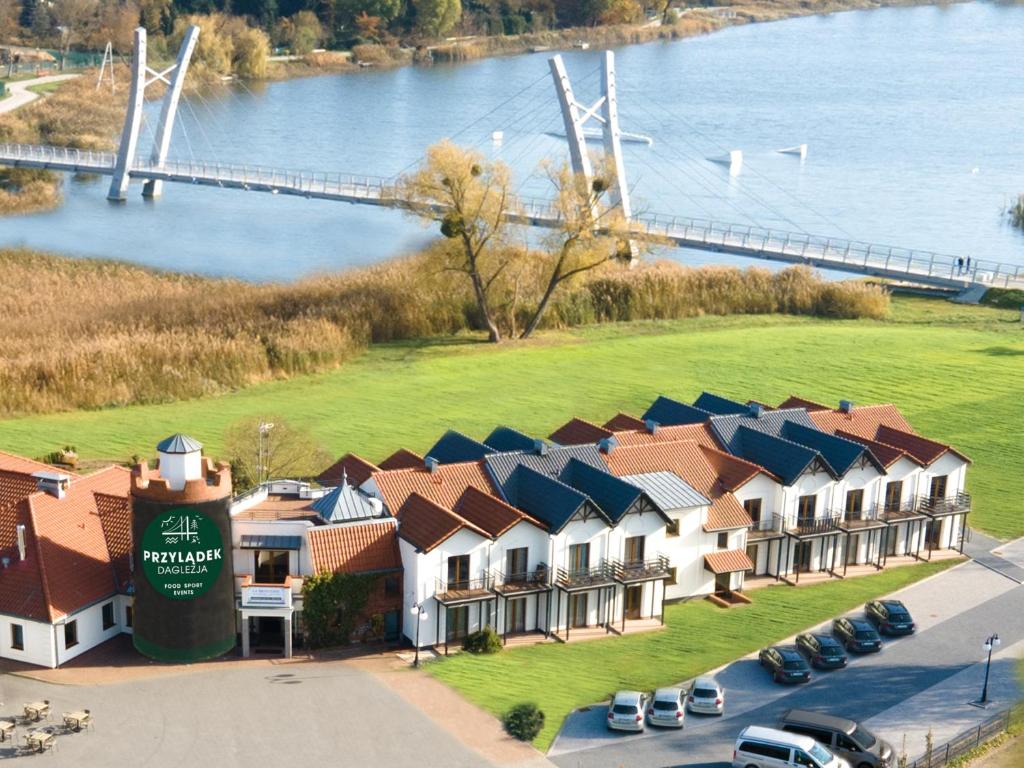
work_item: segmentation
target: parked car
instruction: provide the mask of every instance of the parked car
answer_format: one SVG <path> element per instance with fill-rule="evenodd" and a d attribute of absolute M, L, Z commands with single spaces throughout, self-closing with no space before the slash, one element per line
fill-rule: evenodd
<path fill-rule="evenodd" d="M 687 697 L 687 707 L 691 712 L 720 715 L 724 714 L 725 691 L 715 678 L 708 676 L 695 678 Z"/>
<path fill-rule="evenodd" d="M 740 733 L 735 745 L 732 764 L 733 768 L 850 768 L 847 762 L 810 737 L 761 726 L 748 726 Z"/>
<path fill-rule="evenodd" d="M 616 693 L 609 707 L 607 718 L 607 727 L 612 730 L 643 731 L 645 723 L 643 714 L 647 703 L 647 696 L 641 692 L 633 691 L 621 691 Z"/>
<path fill-rule="evenodd" d="M 796 646 L 816 669 L 835 669 L 847 666 L 848 658 L 841 643 L 831 635 L 820 633 L 806 633 L 796 636 Z"/>
<path fill-rule="evenodd" d="M 880 633 L 888 635 L 903 635 L 912 634 L 915 630 L 915 624 L 908 610 L 900 600 L 872 600 L 865 605 L 865 615 L 877 628 Z"/>
<path fill-rule="evenodd" d="M 777 726 L 780 730 L 808 736 L 828 748 L 856 768 L 890 768 L 894 762 L 895 754 L 892 745 L 877 737 L 857 722 L 849 719 L 803 710 L 792 709 L 787 711 L 780 717 Z"/>
<path fill-rule="evenodd" d="M 652 696 L 647 709 L 647 720 L 649 724 L 663 726 L 682 728 L 684 726 L 686 693 L 683 689 L 675 687 L 657 689 Z"/>
<path fill-rule="evenodd" d="M 833 636 L 842 643 L 848 651 L 861 653 L 876 652 L 881 650 L 881 638 L 871 623 L 865 619 L 858 619 L 838 618 L 833 621 L 832 632 Z"/>
<path fill-rule="evenodd" d="M 761 650 L 759 654 L 759 663 L 771 671 L 775 682 L 782 683 L 800 683 L 810 681 L 810 668 L 800 653 L 794 646 L 773 646 Z"/>

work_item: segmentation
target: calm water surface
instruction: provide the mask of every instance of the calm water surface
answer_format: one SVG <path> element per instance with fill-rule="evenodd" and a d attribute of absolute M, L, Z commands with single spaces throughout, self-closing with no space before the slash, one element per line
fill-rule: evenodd
<path fill-rule="evenodd" d="M 625 47 L 616 52 L 623 129 L 653 136 L 654 146 L 626 145 L 626 163 L 638 208 L 814 232 L 1024 263 L 1024 238 L 1002 215 L 1014 195 L 1024 191 L 1024 81 L 1019 72 L 1024 44 L 1024 5 L 978 3 L 965 5 L 867 11 L 749 26 L 686 41 Z M 449 135 L 511 163 L 523 193 L 544 195 L 548 188 L 537 166 L 544 157 L 565 158 L 564 141 L 547 135 L 560 121 L 544 53 L 465 64 L 321 77 L 230 89 L 188 99 L 172 147 L 172 156 L 386 176 L 411 168 L 429 144 Z M 105 202 L 106 182 L 68 182 L 65 206 L 51 213 L 0 220 L 0 246 L 22 245 L 80 255 L 113 257 L 168 268 L 266 281 L 372 262 L 416 249 L 433 234 L 399 212 L 264 194 L 167 185 L 163 200 L 146 204 L 134 185 L 126 205 Z M 581 101 L 596 94 L 599 51 L 565 53 Z M 745 165 L 737 177 L 705 159 L 735 148 L 745 151 Z M 810 146 L 805 162 L 774 150 L 805 142 Z M 693 263 L 724 258 L 676 250 L 669 255 Z M 494 130 L 506 132 L 500 148 L 490 142 Z"/>

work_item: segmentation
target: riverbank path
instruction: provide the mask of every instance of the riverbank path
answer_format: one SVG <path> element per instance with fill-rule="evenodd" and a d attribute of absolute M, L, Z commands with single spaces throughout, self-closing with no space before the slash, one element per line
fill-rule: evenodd
<path fill-rule="evenodd" d="M 62 74 L 38 77 L 33 79 L 5 82 L 5 88 L 8 94 L 5 98 L 0 99 L 0 114 L 11 112 L 38 99 L 42 95 L 30 90 L 31 87 L 53 83 L 61 82 L 80 76 L 76 74 Z"/>

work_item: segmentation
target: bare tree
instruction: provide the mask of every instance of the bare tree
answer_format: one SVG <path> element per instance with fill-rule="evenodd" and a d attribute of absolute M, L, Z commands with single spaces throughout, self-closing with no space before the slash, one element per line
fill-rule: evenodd
<path fill-rule="evenodd" d="M 67 54 L 73 44 L 86 37 L 91 29 L 97 26 L 100 7 L 99 0 L 55 0 L 53 7 L 53 13 L 60 35 L 61 68 L 63 69 Z"/>
<path fill-rule="evenodd" d="M 291 425 L 279 416 L 263 416 L 239 420 L 226 428 L 224 437 L 225 449 L 232 468 L 233 481 L 239 489 L 249 488 L 271 479 L 306 477 L 317 475 L 333 461 L 331 455 L 306 431 Z"/>
<path fill-rule="evenodd" d="M 425 162 L 418 170 L 400 180 L 397 191 L 405 207 L 422 218 L 440 223 L 440 231 L 453 245 L 443 250 L 445 264 L 444 269 L 465 274 L 471 282 L 475 301 L 491 342 L 501 342 L 501 334 L 490 300 L 491 288 L 510 263 L 515 250 L 504 247 L 508 230 L 507 216 L 515 209 L 509 169 L 502 162 L 487 162 L 480 153 L 459 147 L 446 140 L 429 148 Z"/>

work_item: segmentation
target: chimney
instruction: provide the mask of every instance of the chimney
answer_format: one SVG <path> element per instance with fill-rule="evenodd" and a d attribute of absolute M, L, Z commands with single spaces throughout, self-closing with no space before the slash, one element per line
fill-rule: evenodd
<path fill-rule="evenodd" d="M 656 433 L 658 429 L 659 425 L 655 420 L 651 419 L 646 419 L 644 422 L 646 430 L 652 435 Z"/>
<path fill-rule="evenodd" d="M 763 407 L 760 403 L 754 402 L 749 402 L 748 407 L 749 415 L 755 418 L 760 418 L 763 412 Z"/>
<path fill-rule="evenodd" d="M 427 456 L 424 460 L 424 463 L 427 470 L 432 474 L 436 473 L 439 467 L 439 463 L 437 459 L 431 456 Z"/>
<path fill-rule="evenodd" d="M 839 406 L 839 410 L 844 413 L 850 413 L 854 406 L 854 402 L 847 400 L 840 400 Z"/>
<path fill-rule="evenodd" d="M 610 455 L 618 444 L 617 440 L 614 436 L 610 436 L 601 440 L 598 444 L 599 450 L 607 455 Z"/>
<path fill-rule="evenodd" d="M 24 561 L 26 558 L 26 549 L 25 526 L 24 524 L 18 524 L 16 527 L 16 535 L 20 561 Z"/>
<path fill-rule="evenodd" d="M 160 476 L 167 481 L 169 490 L 178 491 L 184 490 L 187 481 L 205 478 L 205 473 L 202 461 L 202 445 L 191 437 L 179 433 L 166 438 L 157 445 Z"/>
<path fill-rule="evenodd" d="M 67 492 L 70 482 L 70 476 L 63 473 L 52 471 L 41 471 L 32 474 L 37 481 L 37 490 L 45 492 L 59 499 L 63 499 Z"/>
<path fill-rule="evenodd" d="M 548 452 L 548 445 L 544 440 L 540 439 L 536 439 L 534 442 L 534 447 L 536 454 L 542 456 L 546 456 Z"/>

